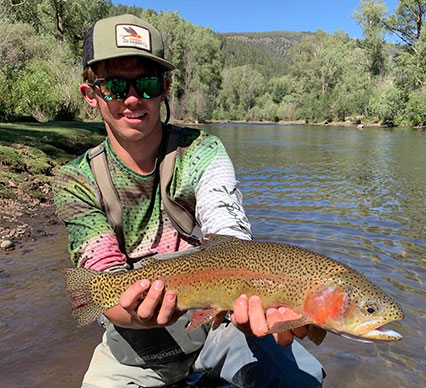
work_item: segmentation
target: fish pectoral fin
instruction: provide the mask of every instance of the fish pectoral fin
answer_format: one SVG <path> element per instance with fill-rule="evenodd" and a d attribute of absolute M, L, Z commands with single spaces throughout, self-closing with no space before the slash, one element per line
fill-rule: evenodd
<path fill-rule="evenodd" d="M 315 325 L 310 325 L 309 327 L 307 336 L 311 341 L 317 345 L 320 345 L 326 337 L 327 331 Z"/>
<path fill-rule="evenodd" d="M 219 310 L 215 308 L 212 308 L 194 312 L 191 317 L 188 325 L 185 329 L 185 332 L 190 332 L 196 329 L 205 323 L 212 322 L 213 329 L 216 329 L 224 319 L 227 312 L 226 310 Z"/>

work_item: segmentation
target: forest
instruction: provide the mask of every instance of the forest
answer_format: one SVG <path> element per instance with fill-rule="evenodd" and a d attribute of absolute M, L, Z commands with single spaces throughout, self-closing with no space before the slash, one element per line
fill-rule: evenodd
<path fill-rule="evenodd" d="M 78 86 L 81 81 L 81 66 L 82 44 L 85 33 L 96 19 L 126 13 L 132 13 L 146 20 L 161 31 L 165 46 L 165 57 L 176 65 L 176 70 L 170 73 L 171 84 L 169 99 L 173 119 L 200 122 L 215 120 L 269 121 L 302 121 L 309 123 L 344 121 L 392 125 L 426 126 L 426 0 L 400 0 L 395 10 L 389 10 L 383 0 L 361 0 L 358 9 L 351 15 L 363 29 L 363 39 L 352 39 L 342 30 L 329 34 L 320 30 L 314 33 L 281 31 L 246 34 L 218 34 L 208 28 L 194 25 L 180 17 L 176 12 L 157 13 L 153 10 L 132 6 L 116 5 L 110 0 L 0 0 L 0 121 L 8 121 L 32 118 L 38 121 L 63 120 L 97 120 L 97 113 L 88 108 L 79 94 Z"/>

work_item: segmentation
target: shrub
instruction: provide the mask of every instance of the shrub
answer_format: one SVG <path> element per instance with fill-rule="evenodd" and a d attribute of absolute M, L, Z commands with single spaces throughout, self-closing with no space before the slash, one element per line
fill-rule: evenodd
<path fill-rule="evenodd" d="M 426 125 L 426 86 L 421 87 L 423 88 L 414 91 L 409 94 L 407 103 L 405 108 L 404 115 L 404 122 L 409 125 Z"/>
<path fill-rule="evenodd" d="M 369 113 L 374 116 L 378 117 L 382 124 L 393 125 L 397 123 L 403 104 L 402 92 L 395 86 L 393 82 L 388 82 L 383 84 L 373 92 L 369 101 Z"/>
<path fill-rule="evenodd" d="M 21 70 L 17 73 L 15 78 L 14 87 L 12 91 L 15 102 L 15 114 L 27 115 L 31 115 L 40 121 L 44 121 L 54 118 L 56 107 L 59 96 L 59 92 L 55 78 L 51 68 L 49 66 L 48 62 L 37 60 L 32 60 Z"/>

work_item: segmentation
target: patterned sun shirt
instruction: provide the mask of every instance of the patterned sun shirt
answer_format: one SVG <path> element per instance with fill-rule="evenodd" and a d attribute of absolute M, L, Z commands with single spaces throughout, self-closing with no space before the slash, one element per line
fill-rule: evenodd
<path fill-rule="evenodd" d="M 197 129 L 185 128 L 180 138 L 173 177 L 170 189 L 171 197 L 194 215 L 204 235 L 208 233 L 227 234 L 246 239 L 251 239 L 250 226 L 241 203 L 241 194 L 238 189 L 233 166 L 221 141 L 215 136 Z M 73 265 L 98 270 L 112 270 L 128 267 L 127 258 L 119 249 L 117 239 L 105 215 L 102 198 L 90 167 L 87 155 L 88 151 L 61 168 L 55 178 L 53 186 L 58 215 L 65 223 L 69 232 L 69 249 Z M 159 180 L 157 174 L 157 164 L 153 172 L 145 175 L 140 174 L 127 167 L 115 154 L 108 139 L 105 140 L 105 150 L 112 180 L 118 194 L 123 210 L 123 228 L 127 256 L 130 261 L 135 262 L 148 255 L 180 251 L 193 247 L 198 242 L 181 236 L 172 225 L 161 202 Z"/>

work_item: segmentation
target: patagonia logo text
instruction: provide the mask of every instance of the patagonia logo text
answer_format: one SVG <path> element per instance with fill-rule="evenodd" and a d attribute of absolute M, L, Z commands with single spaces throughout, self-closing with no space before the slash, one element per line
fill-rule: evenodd
<path fill-rule="evenodd" d="M 131 47 L 145 50 L 151 52 L 151 39 L 149 30 L 143 27 L 134 25 L 120 24 L 116 26 L 116 43 L 117 47 Z"/>

